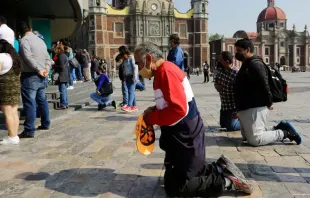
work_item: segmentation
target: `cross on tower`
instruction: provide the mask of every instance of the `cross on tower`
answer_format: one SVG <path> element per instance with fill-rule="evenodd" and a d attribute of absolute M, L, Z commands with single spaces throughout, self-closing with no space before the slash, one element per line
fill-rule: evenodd
<path fill-rule="evenodd" d="M 275 5 L 275 0 L 267 0 L 268 7 L 274 7 Z"/>

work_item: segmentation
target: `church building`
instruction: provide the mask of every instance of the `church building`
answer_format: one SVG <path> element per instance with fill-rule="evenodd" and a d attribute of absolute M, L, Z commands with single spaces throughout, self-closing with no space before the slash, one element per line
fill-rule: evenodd
<path fill-rule="evenodd" d="M 221 51 L 229 51 L 235 54 L 235 49 L 234 45 L 237 40 L 243 38 L 249 38 L 253 40 L 255 54 L 260 55 L 267 64 L 271 64 L 280 63 L 281 65 L 294 66 L 300 67 L 302 70 L 310 64 L 309 49 L 309 34 L 307 26 L 306 24 L 303 31 L 298 32 L 295 24 L 291 30 L 287 26 L 287 16 L 283 10 L 275 5 L 275 0 L 267 0 L 267 7 L 261 11 L 258 16 L 256 25 L 257 27 L 257 32 L 248 32 L 241 30 L 235 33 L 232 38 L 224 38 L 210 42 L 210 53 L 213 64 L 219 56 Z M 242 66 L 239 61 L 235 60 L 235 66 Z"/>
<path fill-rule="evenodd" d="M 168 40 L 170 35 L 174 33 L 180 34 L 181 42 L 181 46 L 183 49 L 187 60 L 192 67 L 201 67 L 203 62 L 209 59 L 208 21 L 208 0 L 191 0 L 191 9 L 184 13 L 179 12 L 174 6 L 173 0 L 113 0 L 112 5 L 108 4 L 105 0 L 89 0 L 88 32 L 88 47 L 90 54 L 92 54 L 109 59 L 112 65 L 115 65 L 114 60 L 118 53 L 118 48 L 122 45 L 126 45 L 132 50 L 141 42 L 149 41 L 159 46 L 166 57 L 169 51 Z"/>

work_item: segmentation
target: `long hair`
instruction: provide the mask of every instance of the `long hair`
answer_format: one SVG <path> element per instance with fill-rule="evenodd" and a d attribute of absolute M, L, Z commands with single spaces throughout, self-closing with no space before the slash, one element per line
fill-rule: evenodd
<path fill-rule="evenodd" d="M 10 55 L 13 61 L 13 65 L 12 67 L 14 71 L 16 74 L 20 74 L 22 69 L 22 61 L 18 54 L 17 53 L 12 45 L 5 40 L 3 39 L 1 39 L 0 42 L 0 53 L 6 53 Z"/>

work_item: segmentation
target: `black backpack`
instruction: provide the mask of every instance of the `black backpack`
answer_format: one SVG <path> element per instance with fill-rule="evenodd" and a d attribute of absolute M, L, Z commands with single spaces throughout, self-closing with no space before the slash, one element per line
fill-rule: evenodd
<path fill-rule="evenodd" d="M 113 90 L 113 86 L 112 82 L 108 81 L 110 82 L 105 82 L 101 87 L 99 91 L 100 92 L 102 96 L 106 97 L 110 95 L 114 92 Z M 98 86 L 99 76 L 95 81 L 96 86 Z"/>
<path fill-rule="evenodd" d="M 284 102 L 288 101 L 287 100 L 287 98 L 288 86 L 286 80 L 285 80 L 277 69 L 267 66 L 264 62 L 265 67 L 266 66 L 268 73 L 268 81 L 271 93 L 272 93 L 273 99 L 272 98 L 273 103 Z"/>

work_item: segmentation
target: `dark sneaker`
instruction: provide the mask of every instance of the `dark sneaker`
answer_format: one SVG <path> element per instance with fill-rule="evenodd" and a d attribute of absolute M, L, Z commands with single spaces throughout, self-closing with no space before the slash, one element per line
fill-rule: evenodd
<path fill-rule="evenodd" d="M 222 168 L 224 176 L 225 175 L 232 175 L 236 177 L 238 177 L 242 179 L 245 179 L 245 177 L 243 173 L 241 171 L 229 158 L 223 155 L 217 160 L 216 164 L 221 168 Z"/>
<path fill-rule="evenodd" d="M 36 129 L 39 130 L 49 130 L 49 128 L 48 127 L 40 126 Z"/>
<path fill-rule="evenodd" d="M 297 145 L 300 145 L 302 142 L 301 136 L 299 134 L 296 130 L 290 123 L 283 120 L 275 127 L 275 129 L 279 129 L 284 131 L 285 135 L 284 139 L 285 138 L 291 139 L 289 140 L 291 141 L 295 141 Z"/>
<path fill-rule="evenodd" d="M 34 135 L 29 135 L 24 132 L 23 132 L 17 136 L 19 136 L 19 138 L 34 138 Z"/>
<path fill-rule="evenodd" d="M 104 110 L 103 109 L 107 106 L 104 104 L 98 104 L 98 111 Z"/>
<path fill-rule="evenodd" d="M 117 109 L 117 105 L 115 101 L 113 100 L 112 102 L 112 106 L 116 109 Z"/>

